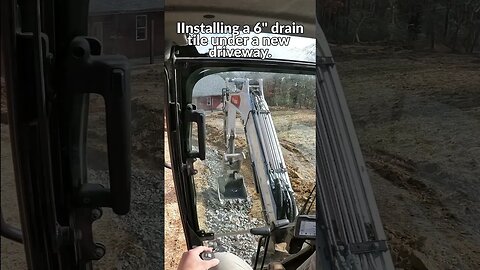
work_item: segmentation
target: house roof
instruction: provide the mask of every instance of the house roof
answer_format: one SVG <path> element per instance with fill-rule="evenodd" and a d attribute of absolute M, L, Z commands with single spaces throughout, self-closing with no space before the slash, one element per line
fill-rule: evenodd
<path fill-rule="evenodd" d="M 194 87 L 193 90 L 192 97 L 218 96 L 222 95 L 222 89 L 226 87 L 226 85 L 225 81 L 221 76 L 217 75 L 211 75 L 204 77 L 197 82 Z"/>
<path fill-rule="evenodd" d="M 90 0 L 89 10 L 90 14 L 107 13 L 121 13 L 138 11 L 157 10 L 164 10 L 164 0 L 134 0 L 136 1 L 128 0 Z"/>

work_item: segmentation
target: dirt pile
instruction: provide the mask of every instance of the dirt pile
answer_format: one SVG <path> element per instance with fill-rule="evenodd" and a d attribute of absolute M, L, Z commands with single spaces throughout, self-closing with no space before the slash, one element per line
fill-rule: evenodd
<path fill-rule="evenodd" d="M 405 269 L 478 269 L 480 265 L 480 232 L 478 228 L 480 217 L 480 202 L 478 197 L 480 168 L 480 132 L 480 78 L 478 72 L 480 65 L 478 58 L 466 55 L 401 52 L 385 53 L 346 53 L 337 58 L 337 66 L 359 141 L 367 164 L 379 211 L 389 239 L 396 266 Z"/>

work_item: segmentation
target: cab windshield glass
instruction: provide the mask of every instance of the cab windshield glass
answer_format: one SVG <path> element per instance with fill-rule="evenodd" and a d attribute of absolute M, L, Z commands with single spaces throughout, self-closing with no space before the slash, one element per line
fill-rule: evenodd
<path fill-rule="evenodd" d="M 202 78 L 193 86 L 192 101 L 197 110 L 203 110 L 206 116 L 206 160 L 197 160 L 194 165 L 197 173 L 194 177 L 194 184 L 196 195 L 196 207 L 200 229 L 215 234 L 215 247 L 232 252 L 250 262 L 256 251 L 257 242 L 254 235 L 250 234 L 249 229 L 265 226 L 272 220 L 283 219 L 294 219 L 297 214 L 315 213 L 315 195 L 313 191 L 315 184 L 315 75 L 237 71 L 216 73 Z M 191 141 L 194 152 L 198 143 L 196 126 L 192 124 Z M 277 235 L 275 242 L 282 243 L 284 236 Z"/>

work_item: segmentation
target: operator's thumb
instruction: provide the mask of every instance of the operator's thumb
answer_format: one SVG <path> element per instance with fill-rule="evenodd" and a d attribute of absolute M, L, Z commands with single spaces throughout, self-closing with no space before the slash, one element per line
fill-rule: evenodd
<path fill-rule="evenodd" d="M 215 258 L 207 261 L 204 261 L 204 264 L 207 269 L 210 269 L 216 266 L 220 263 L 219 259 Z"/>

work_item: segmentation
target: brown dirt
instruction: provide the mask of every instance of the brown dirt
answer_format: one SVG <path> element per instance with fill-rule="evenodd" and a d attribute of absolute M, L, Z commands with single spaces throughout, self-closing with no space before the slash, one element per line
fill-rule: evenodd
<path fill-rule="evenodd" d="M 480 59 L 471 56 L 447 54 L 418 54 L 410 52 L 388 53 L 375 56 L 360 49 L 353 58 L 347 54 L 337 58 L 337 64 L 360 142 L 368 165 L 376 198 L 397 266 L 406 269 L 418 269 L 419 261 L 429 265 L 429 269 L 480 269 L 480 233 L 478 226 L 480 219 L 480 202 L 478 197 L 480 168 L 480 89 Z M 289 128 L 289 122 L 308 125 L 315 122 L 315 114 L 298 113 L 283 122 L 285 112 L 273 109 L 277 128 L 294 188 L 302 193 L 310 188 L 312 184 L 304 186 L 298 183 L 314 183 L 309 181 L 299 182 L 295 179 L 314 180 L 314 166 L 304 168 L 305 161 L 314 162 L 315 153 L 311 145 L 302 148 L 297 142 L 305 138 L 305 134 L 296 128 Z M 171 174 L 167 169 L 165 179 L 165 269 L 175 269 L 185 246 Z M 18 218 L 11 166 L 9 162 L 9 142 L 6 125 L 2 125 L 2 204 L 7 221 L 18 224 Z M 148 108 L 151 115 L 156 115 L 155 108 L 163 107 L 163 102 L 150 98 L 158 85 L 158 73 L 147 70 L 134 71 L 133 83 L 140 94 L 134 97 Z M 2 239 L 2 269 L 25 269 L 22 246 Z M 137 136 L 146 140 L 133 147 L 138 154 L 135 164 L 151 168 L 162 158 L 147 150 L 157 137 L 149 136 L 147 131 Z M 127 248 L 123 243 L 131 241 L 129 234 L 110 234 L 104 236 L 111 241 L 105 245 L 113 247 L 112 253 Z M 108 231 L 113 225 L 106 222 L 100 231 Z M 2 90 L 2 124 L 5 110 L 4 95 Z M 107 210 L 103 220 L 109 220 L 110 215 Z M 155 160 L 146 162 L 147 157 Z M 96 149 L 102 150 L 100 143 Z"/>
<path fill-rule="evenodd" d="M 291 108 L 277 107 L 271 106 L 272 116 L 287 167 L 288 172 L 299 207 L 306 201 L 306 198 L 314 186 L 315 176 L 315 135 L 314 131 L 315 121 L 315 111 L 311 110 L 301 109 L 292 110 Z M 209 115 L 207 126 L 207 130 L 208 134 L 207 139 L 209 143 L 219 149 L 224 149 L 223 136 L 223 116 L 222 112 L 215 112 Z M 242 163 L 242 172 L 247 180 L 253 178 L 253 173 L 248 162 Z M 248 153 L 248 148 L 243 134 L 239 131 L 236 145 L 238 149 L 245 149 Z M 254 202 L 258 201 L 259 197 L 253 188 L 253 181 L 250 186 L 249 194 L 254 194 Z M 237 123 L 237 130 L 243 131 L 242 123 Z M 258 209 L 254 206 L 253 209 Z M 314 210 L 315 206 L 311 208 Z"/>
<path fill-rule="evenodd" d="M 13 164 L 11 152 L 10 139 L 8 125 L 1 124 L 1 129 L 1 204 L 4 217 L 7 223 L 20 229 L 20 221 L 14 177 Z M 1 269 L 27 269 L 26 260 L 23 245 L 12 241 L 2 237 L 1 242 Z"/>
<path fill-rule="evenodd" d="M 259 194 L 256 192 L 255 188 L 254 177 L 250 162 L 248 162 L 248 155 L 246 155 L 247 159 L 241 165 L 240 169 L 244 179 L 247 190 L 247 192 L 251 198 L 252 202 L 252 207 L 250 213 L 251 217 L 261 220 L 264 218 L 263 216 L 261 203 Z M 208 120 L 207 127 L 207 142 L 209 146 L 219 150 L 225 153 L 226 147 L 223 141 L 223 124 L 219 126 L 218 123 L 223 122 L 223 114 L 218 112 L 212 114 Z M 244 136 L 240 134 L 239 135 L 236 141 L 236 145 L 237 151 L 248 151 L 246 140 Z M 199 174 L 199 175 L 201 179 L 201 174 Z M 242 125 L 237 125 L 238 127 Z"/>
<path fill-rule="evenodd" d="M 392 247 L 395 265 L 404 269 L 480 269 L 480 233 L 478 226 L 480 219 L 480 201 L 478 197 L 480 168 L 480 78 L 478 74 L 480 67 L 479 57 L 465 55 L 401 52 L 397 53 L 373 54 L 360 48 L 353 54 L 348 53 L 351 48 L 346 48 L 347 52 L 337 58 L 337 65 L 357 133 L 369 170 L 380 214 Z"/>
<path fill-rule="evenodd" d="M 172 270 L 177 269 L 182 253 L 187 249 L 183 230 L 179 213 L 172 173 L 170 169 L 165 169 L 165 214 L 164 212 L 165 219 L 165 240 L 164 244 L 165 248 L 165 263 L 164 261 L 165 270 Z M 169 149 L 167 140 L 165 140 L 165 162 L 170 163 Z M 166 133 L 164 138 L 167 138 Z"/>
<path fill-rule="evenodd" d="M 1 204 L 5 221 L 13 226 L 20 228 L 20 218 L 17 200 L 14 176 L 13 164 L 10 141 L 9 128 L 8 123 L 5 81 L 3 75 L 0 79 L 0 98 L 1 125 L 0 129 L 1 133 Z M 26 260 L 23 245 L 2 237 L 1 241 L 1 269 L 26 269 Z"/>
<path fill-rule="evenodd" d="M 314 157 L 307 158 L 307 154 L 299 149 L 314 144 L 314 133 L 313 129 L 306 132 L 302 129 L 298 129 L 293 124 L 305 124 L 312 128 L 315 124 L 315 112 L 311 110 L 303 110 L 299 111 L 285 108 L 278 108 L 272 107 L 272 115 L 278 134 L 288 172 L 299 207 L 303 205 L 314 185 L 315 173 Z M 210 144 L 220 150 L 225 150 L 225 146 L 223 142 L 223 115 L 220 111 L 209 115 L 207 127 L 208 133 L 207 139 Z M 253 200 L 252 217 L 261 218 L 261 204 L 259 196 L 255 190 L 253 180 L 253 172 L 249 162 L 242 162 L 242 173 L 246 181 L 247 189 Z M 237 149 L 244 149 L 248 154 L 248 149 L 244 135 L 239 132 L 237 140 Z M 242 130 L 241 124 L 239 124 L 237 129 Z"/>

